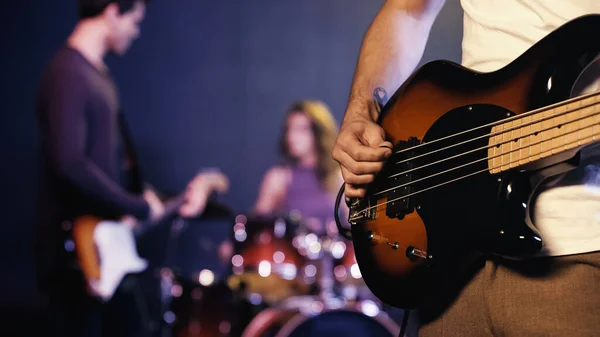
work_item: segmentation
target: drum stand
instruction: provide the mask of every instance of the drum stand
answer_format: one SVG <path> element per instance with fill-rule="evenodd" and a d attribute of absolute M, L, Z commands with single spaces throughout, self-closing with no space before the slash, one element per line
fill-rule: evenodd
<path fill-rule="evenodd" d="M 173 324 L 176 319 L 175 314 L 170 310 L 173 296 L 172 293 L 173 286 L 175 282 L 175 275 L 170 267 L 173 261 L 174 255 L 175 244 L 180 234 L 186 226 L 185 219 L 178 217 L 171 222 L 170 234 L 167 240 L 167 244 L 164 262 L 165 267 L 160 268 L 160 292 L 161 306 L 160 311 L 161 315 L 160 334 L 161 337 L 172 337 Z"/>
<path fill-rule="evenodd" d="M 335 292 L 334 261 L 333 255 L 330 249 L 323 249 L 321 258 L 320 259 L 321 269 L 322 273 L 318 283 L 319 285 L 319 298 L 322 302 L 325 308 L 332 309 L 342 308 L 345 304 L 345 299 L 341 299 Z"/>

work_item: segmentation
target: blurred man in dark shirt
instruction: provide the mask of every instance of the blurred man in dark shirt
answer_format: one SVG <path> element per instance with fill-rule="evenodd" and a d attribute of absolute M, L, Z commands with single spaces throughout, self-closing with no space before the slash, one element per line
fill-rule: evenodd
<path fill-rule="evenodd" d="M 89 293 L 64 234 L 70 230 L 75 219 L 82 215 L 91 215 L 104 219 L 123 220 L 132 223 L 160 218 L 164 211 L 164 204 L 153 191 L 144 187 L 121 111 L 117 88 L 103 58 L 110 53 L 123 55 L 140 33 L 139 26 L 145 15 L 146 0 L 79 0 L 80 20 L 64 46 L 59 50 L 47 66 L 43 74 L 37 100 L 37 110 L 41 140 L 41 175 L 39 185 L 38 229 L 36 237 L 38 279 L 42 290 L 48 295 L 61 336 L 141 336 L 145 328 L 141 322 L 139 308 L 128 306 L 135 296 L 122 284 L 111 304 L 103 304 Z M 185 216 L 196 216 L 204 209 L 208 195 L 214 189 L 225 189 L 227 184 L 225 176 L 218 182 L 205 182 L 206 177 L 198 176 L 187 186 L 186 201 L 178 212 Z"/>

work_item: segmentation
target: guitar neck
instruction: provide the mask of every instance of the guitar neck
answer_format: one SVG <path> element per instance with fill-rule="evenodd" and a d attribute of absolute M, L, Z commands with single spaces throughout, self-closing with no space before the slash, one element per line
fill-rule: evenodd
<path fill-rule="evenodd" d="M 146 221 L 135 229 L 135 234 L 138 236 L 143 234 L 147 231 L 155 226 L 164 222 L 168 219 L 176 215 L 180 207 L 185 203 L 185 199 L 183 193 L 165 203 L 165 209 L 163 214 L 159 218 L 151 220 Z"/>
<path fill-rule="evenodd" d="M 182 194 L 166 202 L 165 206 L 165 210 L 163 216 L 158 220 L 159 222 L 176 214 L 181 206 L 185 203 L 185 199 L 183 194 Z"/>
<path fill-rule="evenodd" d="M 490 134 L 488 149 L 488 165 L 490 173 L 498 173 L 536 161 L 565 151 L 583 147 L 600 139 L 600 93 L 594 93 L 526 113 L 522 117 L 518 116 L 512 118 L 508 121 L 494 126 Z"/>

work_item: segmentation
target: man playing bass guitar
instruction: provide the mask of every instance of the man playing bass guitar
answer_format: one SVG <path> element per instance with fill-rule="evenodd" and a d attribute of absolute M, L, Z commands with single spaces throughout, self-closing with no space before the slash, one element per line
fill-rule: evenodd
<path fill-rule="evenodd" d="M 497 257 L 480 259 L 473 267 L 472 278 L 458 291 L 458 295 L 441 309 L 431 305 L 418 308 L 421 322 L 419 336 L 596 336 L 600 330 L 600 231 L 600 164 L 598 146 L 583 149 L 578 167 L 551 181 L 538 196 L 535 205 L 535 225 L 545 245 L 536 256 L 518 261 Z M 386 131 L 378 124 L 379 112 L 372 100 L 385 104 L 393 93 L 407 80 L 421 59 L 432 26 L 445 0 L 387 0 L 374 19 L 364 37 L 345 115 L 332 155 L 341 165 L 347 198 L 362 198 L 392 153 L 393 144 L 386 140 Z M 462 42 L 462 66 L 480 72 L 493 72 L 509 64 L 537 42 L 569 21 L 587 14 L 600 13 L 600 2 L 583 0 L 560 1 L 548 0 L 460 0 L 464 11 L 464 30 Z M 597 40 L 597 36 L 571 36 L 572 39 L 590 39 Z M 448 213 L 448 219 L 454 217 L 460 223 L 460 215 Z M 548 91 L 554 83 L 548 82 Z"/>

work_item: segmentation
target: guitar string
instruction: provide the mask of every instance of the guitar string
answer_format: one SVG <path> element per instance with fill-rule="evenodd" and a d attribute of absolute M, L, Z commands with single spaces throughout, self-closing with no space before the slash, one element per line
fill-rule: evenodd
<path fill-rule="evenodd" d="M 502 153 L 491 156 L 486 156 L 468 163 L 457 166 L 410 182 L 406 184 L 393 187 L 371 194 L 371 196 L 379 195 L 388 192 L 397 188 L 405 187 L 410 185 L 451 171 L 484 161 L 508 155 L 525 147 L 529 147 L 546 142 L 562 137 L 564 135 L 556 135 L 547 139 L 534 142 L 524 146 L 519 145 L 519 148 L 513 150 L 511 145 L 511 150 L 506 153 Z M 542 129 L 508 140 L 504 142 L 491 145 L 484 146 L 465 152 L 430 163 L 407 170 L 406 171 L 394 174 L 387 178 L 390 178 L 418 170 L 433 165 L 442 163 L 449 160 L 459 158 L 471 153 L 496 147 L 500 147 L 501 144 L 506 144 L 511 143 L 522 138 L 529 137 L 538 133 L 555 129 L 555 124 L 551 127 Z M 588 118 L 592 118 L 600 113 L 589 114 L 591 115 L 582 116 L 567 123 L 563 123 L 563 125 L 573 123 Z M 592 125 L 586 126 L 570 132 L 566 132 L 564 136 L 571 133 L 576 132 L 592 127 L 598 123 L 592 123 Z M 554 155 L 554 151 L 558 148 L 553 148 L 550 150 Z M 512 160 L 508 165 L 512 164 Z"/>
<path fill-rule="evenodd" d="M 428 152 L 406 159 L 399 161 L 393 164 L 400 164 L 405 162 L 423 157 L 448 149 L 452 148 L 472 142 L 481 139 L 488 138 L 489 136 L 493 136 L 503 134 L 507 132 L 522 128 L 524 126 L 530 126 L 533 124 L 540 123 L 550 119 L 553 119 L 572 112 L 590 107 L 596 106 L 598 103 L 593 103 L 568 110 L 550 115 L 544 116 L 538 119 L 532 120 L 526 123 L 522 123 L 509 128 L 503 129 L 499 131 L 486 134 L 441 148 Z M 403 151 L 412 150 L 420 146 L 428 145 L 437 142 L 433 141 L 431 142 L 423 143 L 416 146 L 409 148 L 401 150 Z M 567 122 L 562 124 L 567 124 Z M 391 176 L 387 178 L 394 177 Z"/>
<path fill-rule="evenodd" d="M 396 152 L 393 154 L 397 154 L 411 150 L 427 145 L 433 144 L 437 142 L 445 140 L 467 133 L 484 128 L 499 125 L 505 123 L 524 117 L 538 113 L 544 112 L 548 110 L 554 109 L 578 101 L 582 101 L 588 98 L 600 96 L 600 91 L 596 91 L 598 92 L 594 92 L 569 99 L 536 109 L 513 116 L 508 118 L 493 122 L 470 129 L 466 130 L 453 134 L 437 139 L 427 143 L 422 143 L 413 147 L 407 149 L 403 149 Z"/>
<path fill-rule="evenodd" d="M 551 128 L 535 130 L 529 134 L 523 135 L 498 143 L 465 152 L 430 163 L 410 169 L 406 171 L 390 175 L 386 178 L 391 178 L 427 167 L 444 161 L 450 159 L 454 159 L 486 148 L 499 147 L 499 145 L 510 143 L 528 136 L 535 135 L 540 132 L 546 131 L 558 127 L 554 125 Z M 394 164 L 399 164 L 423 157 L 428 154 L 430 154 L 455 147 L 452 145 L 431 152 L 409 158 L 396 163 Z M 506 133 L 506 131 L 516 129 L 512 128 L 510 129 L 504 129 L 496 133 L 491 133 L 462 143 L 458 143 L 459 145 L 480 139 L 487 138 L 487 136 L 491 136 Z M 571 121 L 560 124 L 559 129 L 563 125 L 571 123 L 575 121 L 593 116 L 594 115 L 588 115 Z M 533 123 L 529 123 L 518 125 L 516 128 L 520 128 L 529 125 L 531 130 L 531 125 L 536 123 L 542 119 L 536 121 Z M 575 109 L 564 113 L 571 113 L 588 107 L 588 106 Z M 552 115 L 550 118 L 559 117 L 561 116 Z M 579 114 L 581 117 L 581 112 Z"/>
<path fill-rule="evenodd" d="M 427 187 L 415 192 L 413 192 L 403 196 L 395 198 L 391 200 L 387 200 L 386 202 L 367 207 L 356 212 L 361 213 L 380 206 L 386 205 L 393 202 L 433 189 L 456 181 L 464 179 L 471 176 L 491 170 L 497 169 L 512 163 L 505 164 L 501 163 L 501 165 L 495 166 L 490 167 L 492 168 L 487 168 L 467 174 L 457 178 L 453 179 L 431 186 Z M 568 133 L 580 132 L 579 131 L 595 126 L 592 123 L 592 126 L 588 126 L 574 130 Z M 568 144 L 576 144 L 580 143 L 580 138 L 577 140 Z M 597 136 L 593 136 L 594 141 Z M 598 113 L 595 114 L 590 116 L 598 115 Z M 560 147 L 564 147 L 564 145 Z M 399 187 L 395 187 L 394 189 Z"/>

